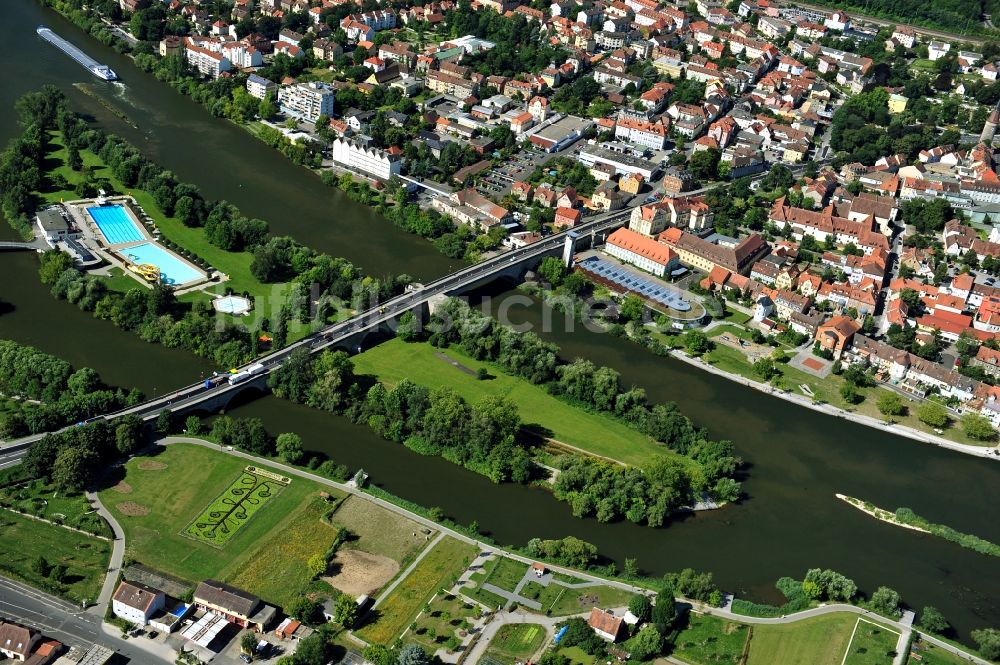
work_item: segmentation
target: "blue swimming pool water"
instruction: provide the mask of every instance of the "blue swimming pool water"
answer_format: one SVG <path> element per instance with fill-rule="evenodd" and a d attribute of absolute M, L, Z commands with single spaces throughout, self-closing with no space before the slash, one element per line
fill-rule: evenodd
<path fill-rule="evenodd" d="M 88 207 L 87 211 L 107 241 L 111 245 L 142 240 L 146 237 L 130 218 L 123 205 L 111 205 Z"/>
<path fill-rule="evenodd" d="M 153 264 L 159 268 L 163 283 L 176 286 L 184 284 L 202 278 L 203 274 L 164 249 L 153 243 L 147 243 L 122 250 L 122 254 L 134 263 L 141 264 Z"/>

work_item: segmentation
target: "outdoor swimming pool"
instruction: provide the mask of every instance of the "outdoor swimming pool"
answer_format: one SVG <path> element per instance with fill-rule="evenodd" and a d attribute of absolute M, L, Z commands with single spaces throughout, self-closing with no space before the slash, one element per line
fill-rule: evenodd
<path fill-rule="evenodd" d="M 169 285 L 178 286 L 203 278 L 204 274 L 186 263 L 166 250 L 153 243 L 147 243 L 126 249 L 121 252 L 125 258 L 136 264 L 153 264 L 159 268 L 162 282 Z"/>
<path fill-rule="evenodd" d="M 87 212 L 91 217 L 108 243 L 112 245 L 143 240 L 145 236 L 132 220 L 123 205 L 110 205 L 87 207 Z"/>

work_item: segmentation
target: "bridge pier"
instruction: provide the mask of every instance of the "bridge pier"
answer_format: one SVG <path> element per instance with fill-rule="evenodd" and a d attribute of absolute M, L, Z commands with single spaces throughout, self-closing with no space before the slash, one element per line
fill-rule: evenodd
<path fill-rule="evenodd" d="M 573 268 L 573 258 L 576 252 L 576 244 L 579 234 L 573 231 L 569 231 L 565 238 L 563 249 L 562 258 L 565 268 L 569 269 Z"/>

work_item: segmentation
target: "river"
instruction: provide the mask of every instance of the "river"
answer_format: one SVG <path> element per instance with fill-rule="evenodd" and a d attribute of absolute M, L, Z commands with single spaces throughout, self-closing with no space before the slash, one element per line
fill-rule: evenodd
<path fill-rule="evenodd" d="M 634 556 L 643 570 L 654 575 L 686 566 L 713 571 L 723 588 L 762 600 L 779 600 L 772 583 L 782 575 L 801 576 L 809 566 L 832 567 L 850 576 L 869 592 L 882 583 L 897 589 L 916 609 L 928 603 L 941 609 L 965 638 L 971 629 L 1000 623 L 1000 561 L 931 537 L 881 524 L 833 497 L 839 491 L 888 507 L 907 505 L 926 518 L 1000 542 L 1000 466 L 826 416 L 784 402 L 669 359 L 657 358 L 628 342 L 580 330 L 570 333 L 558 327 L 546 336 L 561 345 L 567 357 L 585 356 L 618 369 L 626 383 L 644 387 L 652 400 L 671 400 L 715 437 L 732 439 L 747 463 L 746 499 L 740 505 L 675 521 L 669 528 L 657 529 L 573 519 L 567 507 L 539 489 L 493 483 L 442 460 L 418 456 L 348 421 L 269 397 L 233 409 L 232 415 L 261 417 L 272 432 L 298 431 L 311 449 L 323 450 L 352 467 L 364 467 L 380 486 L 423 505 L 438 506 L 461 523 L 476 521 L 499 541 L 523 545 L 529 538 L 574 535 L 596 544 L 604 555 L 620 563 Z M 373 274 L 406 272 L 424 278 L 443 274 L 455 266 L 424 241 L 409 235 L 344 198 L 234 125 L 211 117 L 205 110 L 134 68 L 128 59 L 100 46 L 54 14 L 26 0 L 5 3 L 5 19 L 1 28 L 8 75 L 0 92 L 0 136 L 5 140 L 17 132 L 10 109 L 15 97 L 44 83 L 55 83 L 102 126 L 124 135 L 183 178 L 199 185 L 208 197 L 229 199 L 249 215 L 268 219 L 276 233 L 287 233 L 316 248 L 349 258 Z M 108 382 L 139 387 L 149 394 L 190 382 L 211 368 L 187 353 L 148 344 L 51 297 L 37 280 L 35 259 L 29 254 L 0 254 L 0 300 L 9 305 L 0 312 L 0 336 L 30 343 L 79 365 L 93 366 Z M 124 79 L 124 86 L 103 84 L 33 33 L 37 23 L 45 23 L 115 69 Z M 71 85 L 84 81 L 111 103 L 128 112 L 140 129 L 131 129 Z M 538 303 L 512 311 L 514 320 L 538 323 L 544 310 Z"/>

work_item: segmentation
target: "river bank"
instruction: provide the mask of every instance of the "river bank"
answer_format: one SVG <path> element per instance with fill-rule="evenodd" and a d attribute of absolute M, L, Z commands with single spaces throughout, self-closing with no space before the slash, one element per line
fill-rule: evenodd
<path fill-rule="evenodd" d="M 829 404 L 816 403 L 811 399 L 785 390 L 777 389 L 766 383 L 757 382 L 742 376 L 722 370 L 699 358 L 689 356 L 685 352 L 672 348 L 669 353 L 672 357 L 711 373 L 775 397 L 815 411 L 863 425 L 870 428 L 883 431 L 890 429 L 893 434 L 970 455 L 995 461 L 1000 460 L 996 447 L 976 446 L 951 441 L 942 437 L 924 433 L 909 427 L 883 421 L 873 417 L 851 412 Z"/>

